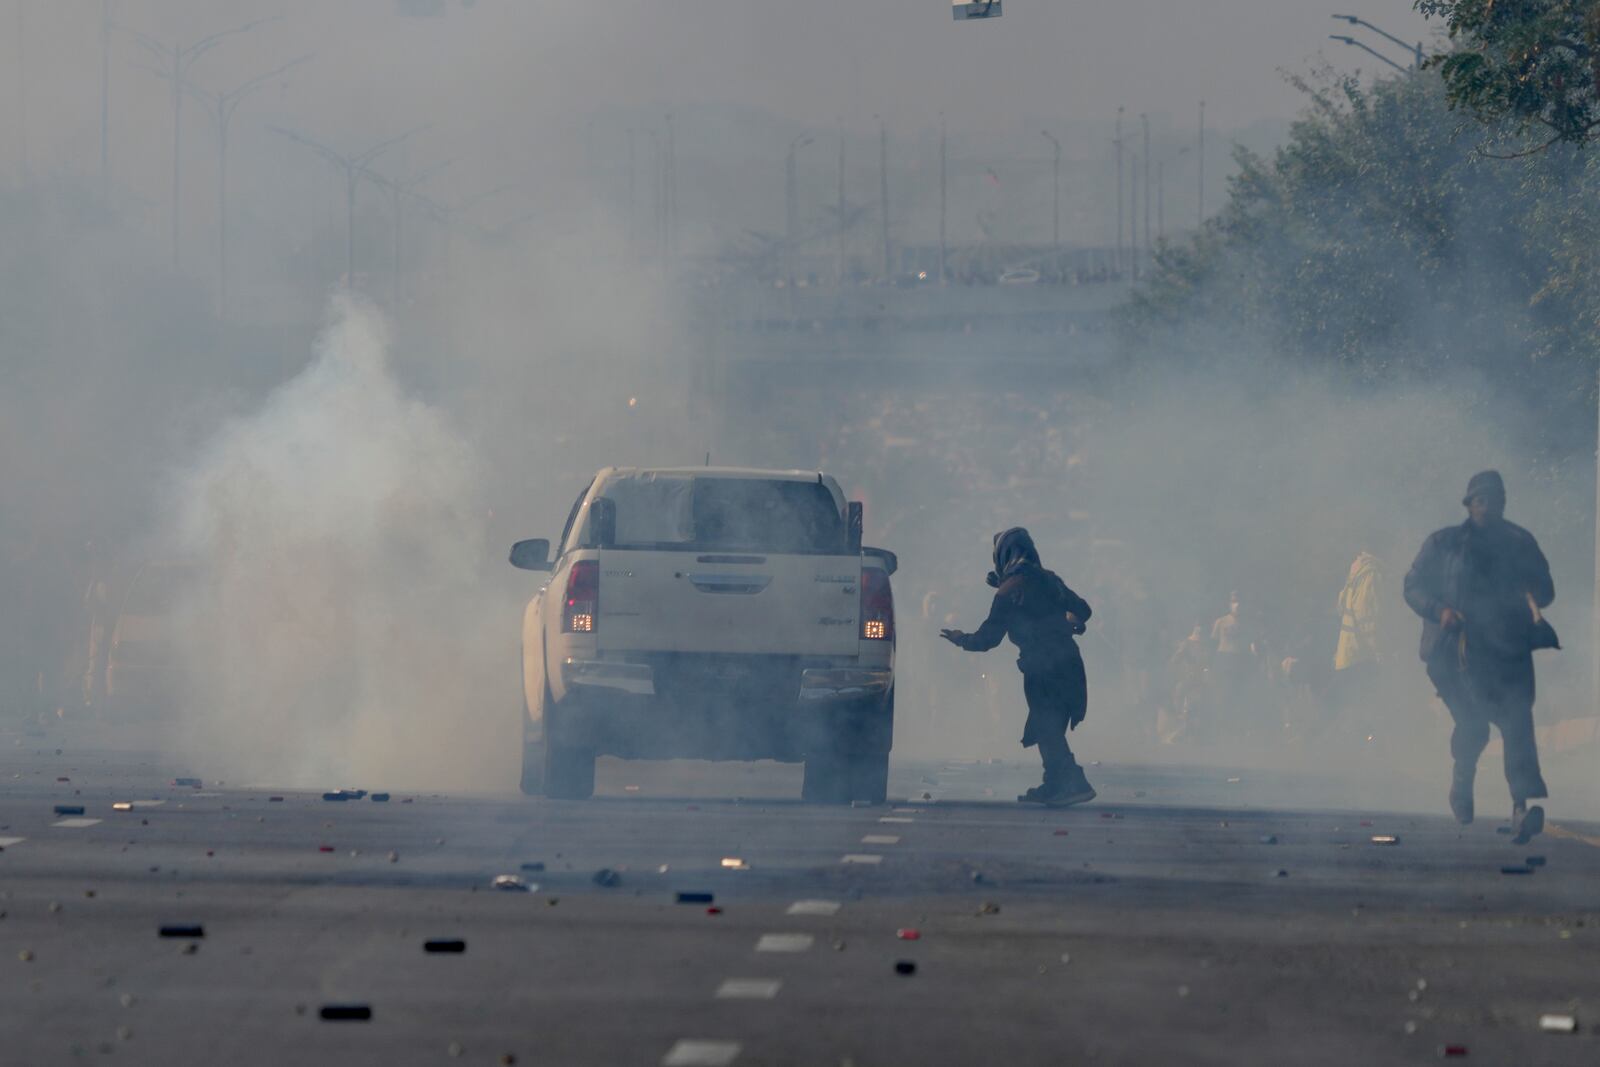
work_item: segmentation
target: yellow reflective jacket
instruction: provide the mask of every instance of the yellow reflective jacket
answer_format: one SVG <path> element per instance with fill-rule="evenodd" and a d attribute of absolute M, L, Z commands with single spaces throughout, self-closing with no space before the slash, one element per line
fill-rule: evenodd
<path fill-rule="evenodd" d="M 1341 625 L 1335 658 L 1335 671 L 1343 670 L 1361 663 L 1377 662 L 1381 659 L 1377 636 L 1378 603 L 1381 575 L 1378 558 L 1362 551 L 1353 562 L 1349 577 L 1339 597 Z"/>

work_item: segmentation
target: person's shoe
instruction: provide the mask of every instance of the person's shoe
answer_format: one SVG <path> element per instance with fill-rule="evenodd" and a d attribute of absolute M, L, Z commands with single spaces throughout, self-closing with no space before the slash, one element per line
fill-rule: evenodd
<path fill-rule="evenodd" d="M 1028 788 L 1023 794 L 1018 795 L 1017 800 L 1022 803 L 1044 803 L 1044 790 L 1042 785 Z"/>
<path fill-rule="evenodd" d="M 1039 801 L 1051 807 L 1065 807 L 1084 803 L 1094 800 L 1098 793 L 1085 780 L 1060 787 L 1049 793 L 1040 795 Z"/>
<path fill-rule="evenodd" d="M 1469 825 L 1475 820 L 1473 782 L 1471 777 L 1464 778 L 1458 774 L 1453 779 L 1449 794 L 1449 806 L 1454 816 L 1461 825 Z"/>
<path fill-rule="evenodd" d="M 1544 830 L 1545 816 L 1543 807 L 1536 805 L 1523 811 L 1518 804 L 1513 811 L 1514 843 L 1519 845 L 1526 844 Z"/>

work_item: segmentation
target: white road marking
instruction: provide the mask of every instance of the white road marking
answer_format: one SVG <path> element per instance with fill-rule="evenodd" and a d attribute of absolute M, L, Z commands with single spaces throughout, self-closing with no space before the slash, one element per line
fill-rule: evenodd
<path fill-rule="evenodd" d="M 88 818 L 74 817 L 62 819 L 52 824 L 53 827 L 70 828 L 84 828 L 100 823 L 102 820 L 98 818 Z"/>
<path fill-rule="evenodd" d="M 889 835 L 874 835 L 871 834 L 863 836 L 861 843 L 869 845 L 892 845 L 897 844 L 900 840 L 899 836 Z"/>
<path fill-rule="evenodd" d="M 893 813 L 900 814 L 906 814 L 913 815 L 921 813 L 921 809 L 898 807 L 891 809 Z"/>
<path fill-rule="evenodd" d="M 914 823 L 914 819 L 907 817 L 897 817 L 885 816 L 879 818 L 878 822 L 882 824 L 909 824 Z"/>
<path fill-rule="evenodd" d="M 883 857 L 879 854 L 846 854 L 841 859 L 841 864 L 860 864 L 873 865 L 881 863 Z"/>
<path fill-rule="evenodd" d="M 729 1067 L 739 1055 L 742 1046 L 739 1042 L 701 1039 L 681 1039 L 674 1044 L 661 1061 L 662 1067 Z"/>
<path fill-rule="evenodd" d="M 841 906 L 839 902 L 826 900 L 800 900 L 790 905 L 786 913 L 790 915 L 812 915 L 831 916 L 837 913 Z"/>
<path fill-rule="evenodd" d="M 776 996 L 782 984 L 781 980 L 773 979 L 745 978 L 732 978 L 724 980 L 715 993 L 715 999 L 747 999 L 770 1000 Z"/>
<path fill-rule="evenodd" d="M 762 952 L 797 953 L 809 950 L 815 941 L 812 935 L 801 933 L 774 933 L 761 935 L 755 947 L 755 951 Z"/>
<path fill-rule="evenodd" d="M 0 848 L 10 847 L 10 846 L 21 843 L 26 839 L 22 837 L 0 837 Z"/>

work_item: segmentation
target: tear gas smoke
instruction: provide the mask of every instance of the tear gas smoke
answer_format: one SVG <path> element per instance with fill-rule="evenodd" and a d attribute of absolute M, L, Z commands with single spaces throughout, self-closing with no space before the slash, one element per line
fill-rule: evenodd
<path fill-rule="evenodd" d="M 191 685 L 182 709 L 179 744 L 216 773 L 305 786 L 349 781 L 444 787 L 503 781 L 509 776 L 515 718 L 506 712 L 513 683 L 491 652 L 506 646 L 516 610 L 498 612 L 481 579 L 486 552 L 479 466 L 472 451 L 441 413 L 402 391 L 387 367 L 387 325 L 377 310 L 352 297 L 335 298 L 313 361 L 255 411 L 226 425 L 177 484 L 174 541 L 203 574 L 181 610 L 183 662 Z"/>

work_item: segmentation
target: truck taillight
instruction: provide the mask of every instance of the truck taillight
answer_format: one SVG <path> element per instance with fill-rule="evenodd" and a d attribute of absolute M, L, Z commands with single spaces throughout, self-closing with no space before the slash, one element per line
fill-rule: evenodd
<path fill-rule="evenodd" d="M 894 611 L 892 594 L 888 575 L 881 569 L 869 568 L 861 571 L 861 598 L 860 602 L 861 638 L 869 640 L 892 640 L 894 636 Z"/>
<path fill-rule="evenodd" d="M 593 633 L 596 629 L 599 601 L 599 572 L 598 561 L 588 560 L 574 563 L 568 577 L 562 617 L 562 630 L 566 633 Z"/>

